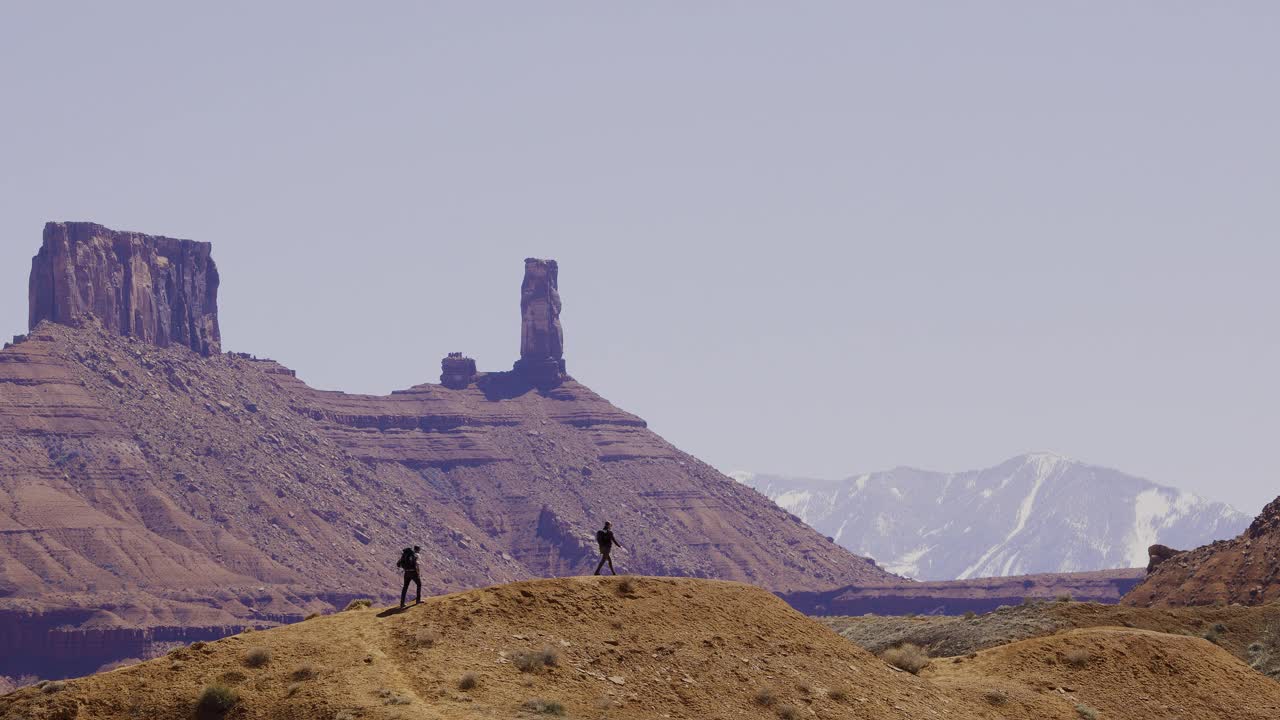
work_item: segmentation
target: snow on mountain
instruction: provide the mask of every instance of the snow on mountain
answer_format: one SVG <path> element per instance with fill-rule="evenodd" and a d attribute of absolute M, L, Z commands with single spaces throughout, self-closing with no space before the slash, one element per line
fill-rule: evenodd
<path fill-rule="evenodd" d="M 1051 572 L 1066 572 L 1146 566 L 1148 546 L 1157 542 L 1177 548 L 1191 548 L 1239 534 L 1252 518 L 1226 505 L 1110 469 L 1081 463 L 1051 453 L 1033 453 L 1014 458 L 989 469 L 946 474 L 904 467 L 832 481 L 738 472 L 729 475 L 758 490 L 848 550 L 871 557 L 891 572 L 922 580 L 941 580 Z"/>

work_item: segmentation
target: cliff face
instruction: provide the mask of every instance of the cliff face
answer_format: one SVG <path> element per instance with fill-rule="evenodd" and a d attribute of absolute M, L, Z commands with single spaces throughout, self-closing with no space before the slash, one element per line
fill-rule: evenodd
<path fill-rule="evenodd" d="M 1266 506 L 1245 531 L 1231 540 L 1219 541 L 1184 552 L 1175 552 L 1157 545 L 1151 548 L 1150 572 L 1144 582 L 1133 589 L 1122 600 L 1123 604 L 1144 606 L 1236 604 L 1257 605 L 1280 601 L 1280 497 Z"/>
<path fill-rule="evenodd" d="M 540 385 L 554 384 L 565 376 L 566 368 L 563 356 L 563 332 L 559 317 L 562 308 L 558 287 L 558 263 L 554 260 L 527 258 L 525 262 L 525 273 L 521 288 L 521 355 L 514 369 Z"/>
<path fill-rule="evenodd" d="M 219 279 L 209 243 L 110 230 L 94 223 L 49 223 L 44 227 L 43 246 L 33 259 L 29 285 L 29 326 L 33 330 L 43 319 L 69 325 L 85 314 L 94 316 L 110 331 L 163 347 L 173 344 L 184 345 L 205 356 L 221 352 L 216 300 Z"/>
<path fill-rule="evenodd" d="M 547 575 L 589 574 L 595 566 L 594 531 L 610 519 L 627 549 L 614 554 L 620 572 L 743 580 L 774 590 L 815 590 L 889 578 L 883 571 L 827 540 L 753 490 L 743 487 L 649 431 L 645 422 L 561 373 L 550 386 L 522 372 L 475 373 L 473 363 L 459 355 L 443 365 L 453 387 L 427 383 L 379 397 L 311 389 L 281 364 L 240 354 L 195 355 L 183 347 L 161 347 L 121 333 L 96 311 L 71 326 L 41 321 L 26 339 L 0 352 L 0 655 L 35 643 L 53 654 L 66 644 L 5 629 L 11 618 L 26 617 L 23 627 L 54 626 L 39 619 L 57 610 L 101 609 L 93 627 L 210 627 L 267 624 L 359 596 L 390 600 L 400 588 L 393 564 L 403 546 L 420 543 L 424 590 L 437 593 Z M 75 244 L 91 271 L 70 267 L 71 277 L 110 277 L 110 259 Z M 53 242 L 50 256 L 74 245 Z"/>

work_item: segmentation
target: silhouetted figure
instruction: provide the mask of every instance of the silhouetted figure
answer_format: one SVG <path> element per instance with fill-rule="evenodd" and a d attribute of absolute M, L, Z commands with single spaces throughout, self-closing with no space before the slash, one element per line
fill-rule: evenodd
<path fill-rule="evenodd" d="M 596 537 L 602 557 L 595 571 L 594 575 L 599 575 L 603 566 L 607 561 L 611 574 L 616 575 L 611 558 L 611 551 L 614 544 L 625 549 L 617 539 L 612 531 L 610 522 L 605 522 L 602 530 L 597 531 Z"/>
<path fill-rule="evenodd" d="M 411 582 L 416 586 L 416 604 L 421 603 L 421 582 L 418 563 L 418 553 L 421 547 L 416 545 L 411 548 L 405 548 L 396 566 L 403 570 L 404 576 L 400 604 L 400 608 L 404 608 L 408 589 Z"/>

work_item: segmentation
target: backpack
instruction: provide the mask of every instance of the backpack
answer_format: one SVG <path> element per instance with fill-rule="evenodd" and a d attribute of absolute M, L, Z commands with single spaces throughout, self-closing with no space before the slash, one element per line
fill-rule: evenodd
<path fill-rule="evenodd" d="M 412 548 L 405 548 L 402 553 L 396 565 L 397 568 L 408 571 L 414 569 L 414 561 Z"/>
<path fill-rule="evenodd" d="M 603 549 L 610 544 L 610 533 L 608 533 L 604 530 L 598 530 L 596 533 L 597 544 Z"/>

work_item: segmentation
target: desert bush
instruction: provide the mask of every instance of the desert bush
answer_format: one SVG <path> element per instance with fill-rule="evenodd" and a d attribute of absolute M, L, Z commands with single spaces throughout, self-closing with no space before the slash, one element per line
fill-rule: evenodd
<path fill-rule="evenodd" d="M 353 610 L 366 609 L 372 607 L 372 599 L 362 598 L 360 599 L 352 599 L 344 609 L 347 611 Z"/>
<path fill-rule="evenodd" d="M 1056 602 L 1069 602 L 1072 600 L 1072 596 L 1068 593 L 1063 593 L 1056 596 Z"/>
<path fill-rule="evenodd" d="M 561 716 L 565 714 L 565 708 L 560 702 L 552 700 L 536 699 L 532 699 L 524 702 L 522 706 L 524 710 L 534 713 Z"/>
<path fill-rule="evenodd" d="M 827 696 L 832 700 L 838 702 L 843 702 L 847 700 L 848 696 L 847 691 L 842 688 L 834 688 L 827 691 Z"/>
<path fill-rule="evenodd" d="M 1201 637 L 1211 643 L 1218 644 L 1221 638 L 1219 632 L 1212 628 L 1210 628 L 1203 633 Z"/>
<path fill-rule="evenodd" d="M 993 706 L 1000 706 L 1005 705 L 1008 701 L 1008 696 L 1000 690 L 991 689 L 984 692 L 982 698 L 989 704 Z"/>
<path fill-rule="evenodd" d="M 963 616 L 966 620 L 971 620 L 976 618 L 976 613 L 971 610 L 965 612 Z"/>
<path fill-rule="evenodd" d="M 205 648 L 207 643 L 203 641 L 196 641 L 187 646 L 189 650 L 195 651 L 199 651 Z"/>
<path fill-rule="evenodd" d="M 302 682 L 294 682 L 287 686 L 286 693 L 286 697 L 291 697 L 303 689 L 304 685 Z"/>
<path fill-rule="evenodd" d="M 636 585 L 633 579 L 629 577 L 625 577 L 617 584 L 617 592 L 622 595 L 633 595 L 636 590 Z"/>
<path fill-rule="evenodd" d="M 125 658 L 109 662 L 99 667 L 95 672 L 98 673 L 106 672 L 137 664 L 144 661 L 139 658 Z"/>
<path fill-rule="evenodd" d="M 802 694 L 807 696 L 814 694 L 814 688 L 808 681 L 802 681 L 797 684 L 797 690 Z"/>
<path fill-rule="evenodd" d="M 477 675 L 473 673 L 466 673 L 458 680 L 458 688 L 462 690 L 471 690 L 478 686 L 479 682 L 479 679 Z"/>
<path fill-rule="evenodd" d="M 221 717 L 231 710 L 240 700 L 238 693 L 234 690 L 223 685 L 209 685 L 204 688 L 197 701 L 197 712 L 204 717 Z"/>
<path fill-rule="evenodd" d="M 248 650 L 243 657 L 242 661 L 245 666 L 252 668 L 258 668 L 263 667 L 269 664 L 271 660 L 272 654 L 270 648 L 260 647 L 255 647 Z"/>
<path fill-rule="evenodd" d="M 312 612 L 304 617 L 304 621 L 314 619 L 321 616 L 321 612 Z"/>
<path fill-rule="evenodd" d="M 440 635 L 436 632 L 432 630 L 423 630 L 416 633 L 412 638 L 412 644 L 417 647 L 422 648 L 428 648 L 434 646 L 440 639 Z"/>
<path fill-rule="evenodd" d="M 64 690 L 67 686 L 66 681 L 56 680 L 43 683 L 40 687 L 42 693 L 49 694 L 55 693 Z"/>
<path fill-rule="evenodd" d="M 538 672 L 557 665 L 559 660 L 558 652 L 553 648 L 547 647 L 540 650 L 525 650 L 516 652 L 512 657 L 513 664 L 522 672 Z"/>
<path fill-rule="evenodd" d="M 772 688 L 765 687 L 758 689 L 754 696 L 754 701 L 759 705 L 767 707 L 773 705 L 777 702 L 777 698 Z"/>
<path fill-rule="evenodd" d="M 930 660 L 926 651 L 919 646 L 909 643 L 904 644 L 884 650 L 880 656 L 884 661 L 894 666 L 911 673 L 916 674 L 929 664 Z"/>
<path fill-rule="evenodd" d="M 788 704 L 783 704 L 777 708 L 778 717 L 782 720 L 798 720 L 800 716 L 800 711 L 795 706 Z"/>
<path fill-rule="evenodd" d="M 292 680 L 300 682 L 313 679 L 319 675 L 319 670 L 316 666 L 309 664 L 304 664 L 294 669 L 290 675 Z"/>
<path fill-rule="evenodd" d="M 1098 716 L 1098 711 L 1092 707 L 1082 704 L 1076 704 L 1075 709 L 1082 720 L 1096 720 Z"/>
<path fill-rule="evenodd" d="M 334 716 L 333 720 L 357 720 L 356 716 L 353 712 L 344 710 L 339 712 Z"/>
<path fill-rule="evenodd" d="M 1067 665 L 1076 668 L 1084 668 L 1089 664 L 1091 657 L 1089 651 L 1083 648 L 1071 648 L 1064 653 L 1064 660 Z"/>

